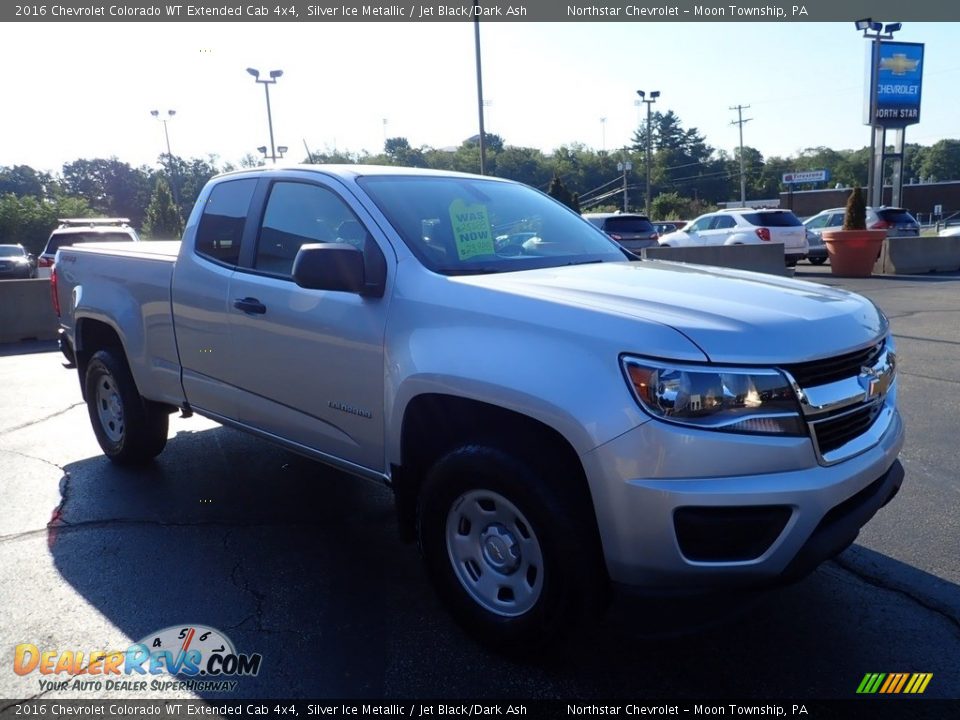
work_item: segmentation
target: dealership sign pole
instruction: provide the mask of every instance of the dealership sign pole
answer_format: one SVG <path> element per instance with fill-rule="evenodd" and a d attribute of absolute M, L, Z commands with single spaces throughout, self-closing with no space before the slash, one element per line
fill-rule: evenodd
<path fill-rule="evenodd" d="M 857 28 L 863 31 L 864 37 L 870 38 L 868 73 L 868 91 L 865 95 L 865 124 L 871 125 L 871 149 L 867 198 L 870 205 L 876 207 L 882 205 L 885 163 L 888 159 L 893 161 L 891 205 L 901 206 L 903 178 L 904 138 L 906 125 L 919 123 L 922 80 L 924 45 L 920 43 L 893 42 L 892 35 L 901 29 L 901 23 L 883 24 L 866 19 L 856 22 Z M 891 131 L 890 144 L 893 150 L 888 153 L 888 130 Z"/>

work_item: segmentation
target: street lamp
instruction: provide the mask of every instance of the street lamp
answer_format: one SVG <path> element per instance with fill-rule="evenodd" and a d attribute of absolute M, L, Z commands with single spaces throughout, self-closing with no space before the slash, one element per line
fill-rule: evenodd
<path fill-rule="evenodd" d="M 175 204 L 176 204 L 179 212 L 179 203 L 178 190 L 173 169 L 172 154 L 167 123 L 176 115 L 176 110 L 168 109 L 166 118 L 160 116 L 159 110 L 151 110 L 150 114 L 157 120 L 163 123 L 167 150 L 167 166 L 170 176 L 171 188 Z"/>
<path fill-rule="evenodd" d="M 607 118 L 605 117 L 601 117 L 600 120 L 602 131 L 602 150 L 605 154 L 605 129 Z"/>
<path fill-rule="evenodd" d="M 269 92 L 269 85 L 276 83 L 278 78 L 283 75 L 283 70 L 273 70 L 269 72 L 269 79 L 261 79 L 259 71 L 253 68 L 247 68 L 246 71 L 255 78 L 255 81 L 264 85 L 268 118 L 268 125 L 270 138 L 271 158 L 275 164 L 277 157 L 274 140 Z"/>
<path fill-rule="evenodd" d="M 288 146 L 276 146 L 276 156 L 282 159 L 284 155 L 288 150 Z M 268 154 L 266 146 L 260 146 L 256 149 L 264 155 L 265 159 L 272 157 Z"/>
<path fill-rule="evenodd" d="M 636 90 L 641 102 L 647 105 L 646 149 L 645 166 L 646 164 L 646 196 L 645 211 L 647 216 L 650 217 L 651 207 L 651 141 L 652 137 L 651 132 L 651 107 L 660 95 L 660 91 L 651 91 L 649 95 L 649 99 L 646 98 L 646 92 L 642 90 Z"/>
<path fill-rule="evenodd" d="M 878 135 L 883 133 L 883 128 L 876 125 L 877 105 L 877 86 L 879 78 L 880 47 L 884 39 L 892 39 L 894 33 L 902 29 L 902 23 L 890 23 L 885 25 L 870 18 L 855 21 L 855 29 L 862 32 L 862 36 L 872 41 L 871 55 L 869 111 L 870 116 L 871 138 L 870 162 L 868 168 L 868 177 L 867 198 L 870 205 L 876 207 L 882 204 L 883 174 L 883 140 L 880 141 L 880 158 L 877 157 L 877 147 Z"/>

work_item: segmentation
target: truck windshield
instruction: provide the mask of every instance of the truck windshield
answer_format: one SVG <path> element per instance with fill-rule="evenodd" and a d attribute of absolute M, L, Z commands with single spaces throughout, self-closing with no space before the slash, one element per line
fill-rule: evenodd
<path fill-rule="evenodd" d="M 369 176 L 358 179 L 360 184 L 391 223 L 414 254 L 431 270 L 448 275 L 502 272 L 585 263 L 623 261 L 628 257 L 610 238 L 572 211 L 539 192 L 524 185 L 475 178 L 402 176 Z"/>

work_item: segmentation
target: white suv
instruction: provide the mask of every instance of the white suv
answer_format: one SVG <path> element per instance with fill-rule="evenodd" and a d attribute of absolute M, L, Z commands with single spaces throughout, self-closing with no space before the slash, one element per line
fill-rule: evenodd
<path fill-rule="evenodd" d="M 49 277 L 51 268 L 54 263 L 57 250 L 61 247 L 90 242 L 140 241 L 136 231 L 129 224 L 129 218 L 66 218 L 58 220 L 59 226 L 52 231 L 44 250 L 39 259 L 38 266 L 41 277 Z"/>
<path fill-rule="evenodd" d="M 775 243 L 783 244 L 786 264 L 792 266 L 805 257 L 808 251 L 805 227 L 790 210 L 741 208 L 732 208 L 701 215 L 681 230 L 661 236 L 658 243 L 662 246 L 683 247 L 714 245 L 729 245 Z"/>

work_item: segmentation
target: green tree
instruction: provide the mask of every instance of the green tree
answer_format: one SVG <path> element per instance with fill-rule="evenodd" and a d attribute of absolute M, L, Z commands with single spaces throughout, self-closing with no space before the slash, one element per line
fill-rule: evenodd
<path fill-rule="evenodd" d="M 555 199 L 572 209 L 579 211 L 578 203 L 575 204 L 574 197 L 564 184 L 560 177 L 555 175 L 552 179 L 548 190 L 548 194 Z"/>
<path fill-rule="evenodd" d="M 411 147 L 408 140 L 402 137 L 397 137 L 393 138 L 389 138 L 385 141 L 384 152 L 388 159 L 390 164 L 408 167 L 425 167 L 426 165 L 422 148 L 416 149 Z"/>
<path fill-rule="evenodd" d="M 151 194 L 153 182 L 152 174 L 148 167 L 135 168 L 113 157 L 108 159 L 97 158 L 92 160 L 80 159 L 64 165 L 62 185 L 64 194 L 83 198 L 97 214 L 130 219 L 132 224 L 138 227 L 142 224 L 145 210 Z"/>
<path fill-rule="evenodd" d="M 178 209 L 173 199 L 168 183 L 163 177 L 159 177 L 156 182 L 154 193 L 146 212 L 146 216 L 143 226 L 143 231 L 146 236 L 155 239 L 178 239 L 182 231 L 182 220 Z"/>
<path fill-rule="evenodd" d="M 11 167 L 0 166 L 0 195 L 9 194 L 20 196 L 46 197 L 52 193 L 55 184 L 49 173 L 39 173 L 29 166 L 23 165 L 19 165 Z"/>
<path fill-rule="evenodd" d="M 923 178 L 935 181 L 945 181 L 960 178 L 960 140 L 944 139 L 929 147 L 921 168 Z"/>

